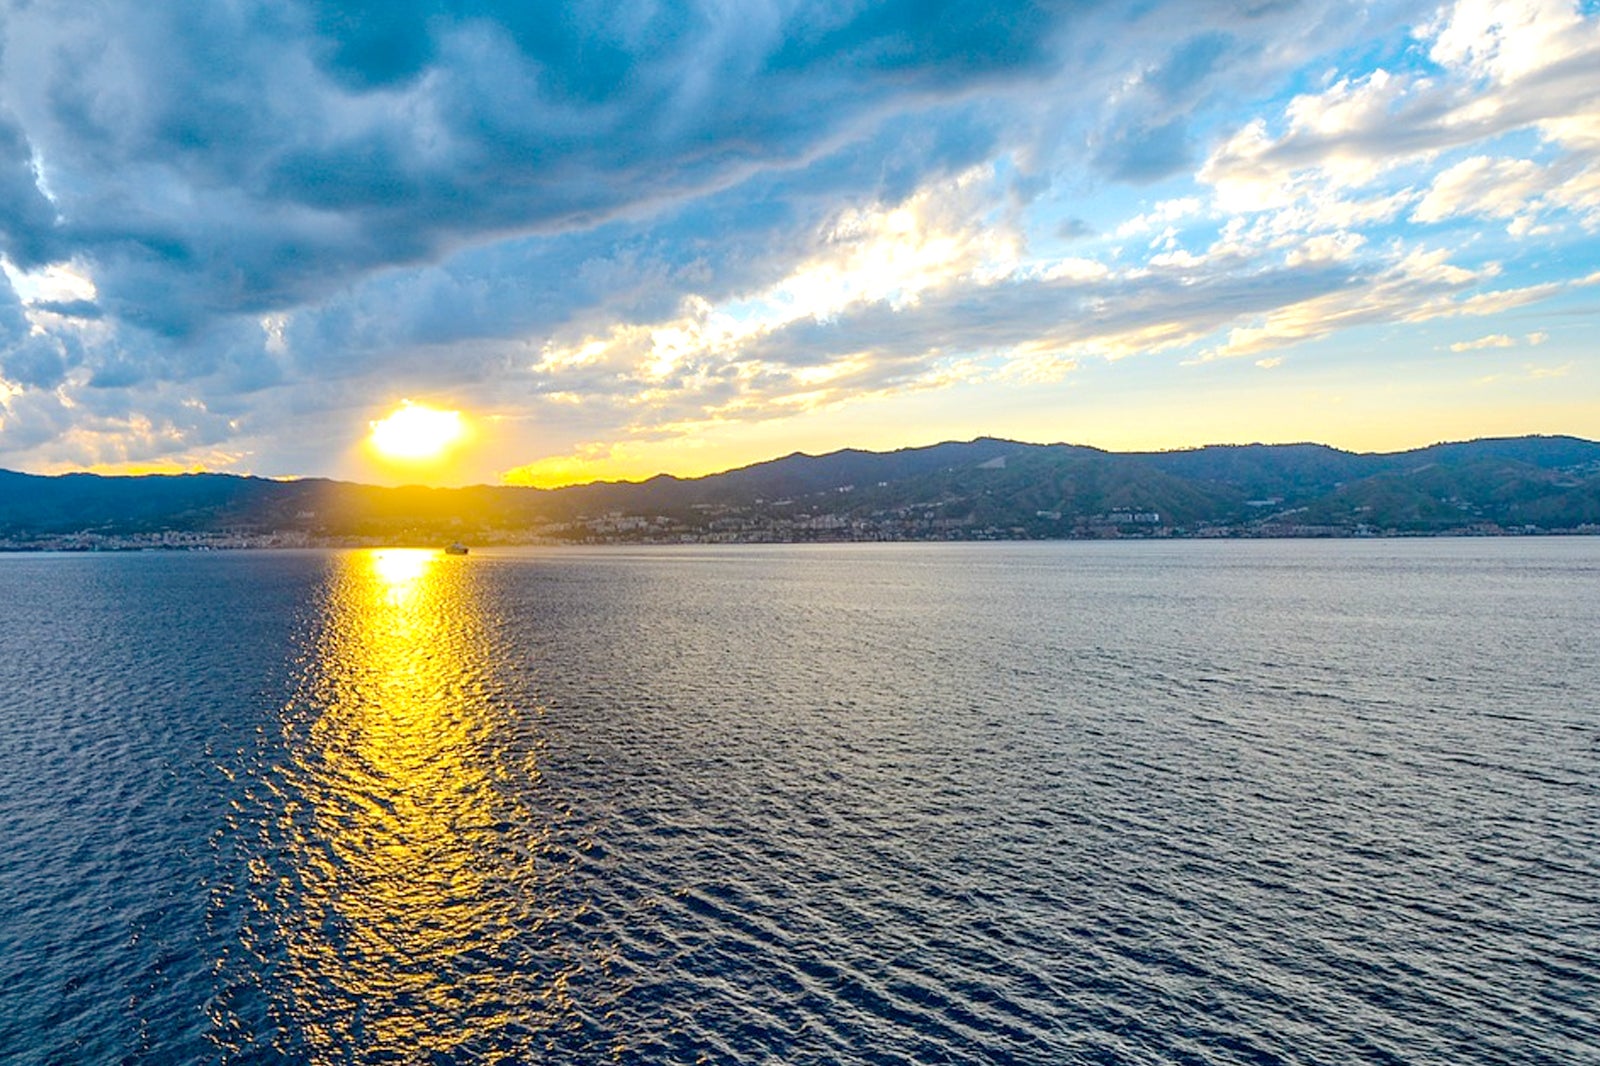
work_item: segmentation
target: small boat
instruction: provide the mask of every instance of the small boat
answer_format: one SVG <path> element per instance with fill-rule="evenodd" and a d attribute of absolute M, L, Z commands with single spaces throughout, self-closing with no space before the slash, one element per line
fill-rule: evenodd
<path fill-rule="evenodd" d="M 459 541 L 454 541 L 443 549 L 445 554 L 463 556 L 467 555 L 469 550 L 466 545 Z"/>

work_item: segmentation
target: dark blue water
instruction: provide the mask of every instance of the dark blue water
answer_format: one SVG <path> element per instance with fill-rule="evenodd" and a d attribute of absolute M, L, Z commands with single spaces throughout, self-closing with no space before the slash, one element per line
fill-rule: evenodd
<path fill-rule="evenodd" d="M 742 1063 L 1600 1063 L 1600 538 L 1571 540 L 890 546 L 474 553 L 388 552 L 0 557 L 0 1062 L 13 1063 L 737 1062 Z"/>

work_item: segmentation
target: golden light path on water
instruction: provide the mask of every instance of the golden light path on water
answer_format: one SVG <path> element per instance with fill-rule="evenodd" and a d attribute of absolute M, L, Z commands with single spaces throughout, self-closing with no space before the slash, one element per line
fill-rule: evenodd
<path fill-rule="evenodd" d="M 258 907 L 268 920 L 254 949 L 270 979 L 264 988 L 279 1030 L 273 1042 L 310 1062 L 422 1061 L 465 1054 L 474 1061 L 511 1061 L 540 1048 L 551 1029 L 571 1024 L 576 1009 L 566 992 L 567 978 L 590 961 L 559 935 L 569 923 L 557 897 L 563 862 L 542 852 L 560 815 L 538 809 L 537 733 L 527 724 L 535 709 L 513 710 L 494 697 L 485 622 L 470 562 L 423 550 L 378 550 L 337 556 L 321 624 L 295 705 L 285 717 L 290 760 L 275 791 L 276 823 L 267 827 L 270 849 L 256 864 Z"/>

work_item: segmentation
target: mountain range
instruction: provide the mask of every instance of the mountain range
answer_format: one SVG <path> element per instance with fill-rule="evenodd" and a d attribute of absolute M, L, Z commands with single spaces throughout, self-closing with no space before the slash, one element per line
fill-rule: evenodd
<path fill-rule="evenodd" d="M 850 449 L 815 456 L 802 453 L 690 480 L 662 475 L 643 482 L 603 482 L 551 490 L 516 487 L 387 488 L 317 479 L 283 481 L 223 474 L 110 477 L 87 474 L 46 476 L 0 471 L 0 542 L 9 547 L 200 546 L 210 543 L 426 543 L 458 539 L 474 542 L 1035 538 L 1040 537 L 1419 534 L 1486 532 L 1600 531 L 1600 443 L 1561 435 L 1452 442 L 1398 453 L 1353 453 L 1315 444 L 1213 446 L 1177 451 L 1120 454 L 1071 444 L 1042 445 L 987 438 L 878 453 Z"/>

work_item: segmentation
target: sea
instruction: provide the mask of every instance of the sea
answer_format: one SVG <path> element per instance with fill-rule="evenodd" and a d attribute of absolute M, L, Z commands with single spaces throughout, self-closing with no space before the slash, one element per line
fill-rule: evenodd
<path fill-rule="evenodd" d="M 75 554 L 0 555 L 0 1062 L 8 1064 L 368 1063 L 1149 1064 L 1600 1064 L 1600 538 L 1560 538 L 547 548 Z"/>

